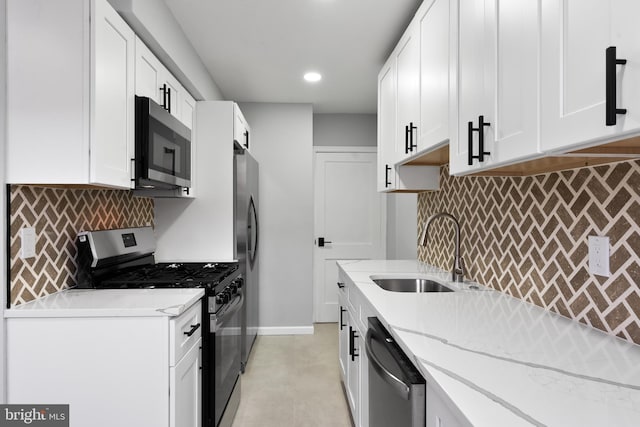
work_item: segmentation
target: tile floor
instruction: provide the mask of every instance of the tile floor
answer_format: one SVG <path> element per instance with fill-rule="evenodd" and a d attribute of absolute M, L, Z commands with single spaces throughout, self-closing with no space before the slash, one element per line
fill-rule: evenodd
<path fill-rule="evenodd" d="M 314 324 L 314 335 L 272 336 L 258 336 L 251 354 L 247 369 L 241 380 L 242 391 L 241 402 L 232 427 L 352 427 L 348 406 L 341 384 L 338 357 L 338 332 L 336 323 Z"/>

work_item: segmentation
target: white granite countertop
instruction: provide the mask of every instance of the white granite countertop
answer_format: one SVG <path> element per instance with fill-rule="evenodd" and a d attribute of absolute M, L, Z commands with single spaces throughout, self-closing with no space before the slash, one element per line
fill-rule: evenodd
<path fill-rule="evenodd" d="M 26 303 L 4 311 L 5 318 L 46 317 L 103 317 L 126 316 L 178 316 L 204 296 L 204 289 L 189 289 L 73 289 L 60 292 Z"/>
<path fill-rule="evenodd" d="M 415 261 L 375 261 L 339 261 L 338 265 L 354 283 L 428 381 L 455 403 L 460 414 L 475 427 L 556 426 L 560 427 L 611 426 L 640 426 L 640 347 L 499 292 L 470 290 L 467 283 L 460 292 L 417 294 L 385 291 L 372 282 L 370 275 L 418 275 L 438 280 L 453 287 L 449 274 Z"/>

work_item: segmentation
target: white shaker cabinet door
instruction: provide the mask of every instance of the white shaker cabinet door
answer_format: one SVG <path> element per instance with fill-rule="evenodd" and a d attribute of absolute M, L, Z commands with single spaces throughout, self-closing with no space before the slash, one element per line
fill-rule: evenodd
<path fill-rule="evenodd" d="M 193 129 L 193 125 L 195 109 L 196 100 L 184 89 L 180 97 L 180 109 L 179 107 L 180 115 L 180 119 L 182 123 L 190 129 Z"/>
<path fill-rule="evenodd" d="M 543 0 L 542 5 L 542 22 L 543 34 L 541 48 L 542 72 L 541 76 L 542 92 L 542 149 L 547 152 L 560 151 L 586 143 L 619 139 L 624 136 L 639 133 L 640 125 L 640 31 L 638 20 L 640 13 L 640 3 L 636 0 Z M 615 125 L 606 125 L 607 102 L 606 97 L 606 52 L 608 47 L 615 47 L 617 59 L 626 59 L 626 64 L 613 64 L 611 78 L 615 87 L 617 102 L 610 101 L 610 109 L 627 109 L 627 114 L 613 114 Z"/>
<path fill-rule="evenodd" d="M 346 389 L 348 398 L 352 412 L 352 417 L 356 427 L 360 427 L 360 363 L 359 354 L 361 351 L 359 338 L 361 334 L 356 325 L 356 320 L 350 311 L 348 311 L 348 327 L 349 349 L 348 353 L 347 384 Z"/>
<path fill-rule="evenodd" d="M 170 407 L 169 409 L 170 417 L 169 427 L 201 427 L 202 400 L 201 391 L 201 339 L 199 339 L 181 360 L 175 366 L 170 368 Z"/>
<path fill-rule="evenodd" d="M 418 147 L 418 151 L 432 148 L 445 143 L 449 137 L 449 78 L 450 72 L 449 61 L 450 47 L 449 0 L 433 0 L 431 5 L 419 19 L 420 41 L 420 117 Z"/>
<path fill-rule="evenodd" d="M 339 318 L 339 325 L 338 323 L 339 333 L 338 354 L 341 374 L 343 383 L 346 385 L 348 384 L 347 376 L 349 339 L 348 332 L 348 315 L 346 303 L 346 298 L 344 290 L 340 289 L 338 292 Z"/>
<path fill-rule="evenodd" d="M 420 35 L 418 26 L 414 25 L 409 27 L 409 29 L 397 47 L 396 61 L 397 71 L 397 98 L 396 151 L 400 159 L 410 156 L 418 151 L 418 142 L 420 114 Z"/>
<path fill-rule="evenodd" d="M 158 59 L 140 39 L 136 37 L 136 51 L 135 74 L 136 78 L 135 83 L 135 95 L 147 97 L 151 99 L 158 104 L 162 104 L 161 89 L 163 80 L 164 67 Z"/>
<path fill-rule="evenodd" d="M 135 35 L 122 18 L 105 1 L 96 0 L 92 24 L 92 35 L 95 47 L 91 54 L 94 79 L 92 85 L 93 110 L 91 115 L 90 178 L 91 183 L 123 187 L 131 187 L 133 183 L 132 179 L 132 164 L 134 156 L 134 91 Z"/>
<path fill-rule="evenodd" d="M 396 105 L 396 65 L 395 58 L 391 57 L 383 67 L 379 74 L 378 81 L 378 113 L 377 117 L 378 145 L 378 168 L 377 179 L 378 183 L 377 187 L 379 191 L 393 190 L 396 186 L 396 178 L 394 165 L 396 161 L 396 114 L 397 110 Z"/>
<path fill-rule="evenodd" d="M 539 0 L 524 0 L 516 2 L 508 0 L 459 0 L 457 4 L 458 28 L 458 68 L 457 91 L 458 115 L 457 136 L 450 149 L 451 174 L 462 174 L 539 156 L 538 91 Z"/>

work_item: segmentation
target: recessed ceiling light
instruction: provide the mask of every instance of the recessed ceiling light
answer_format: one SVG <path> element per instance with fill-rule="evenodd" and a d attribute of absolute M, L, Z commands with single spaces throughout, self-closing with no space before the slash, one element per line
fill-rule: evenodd
<path fill-rule="evenodd" d="M 304 79 L 309 82 L 317 82 L 321 80 L 323 78 L 322 77 L 319 73 L 315 72 L 308 72 L 304 75 Z"/>

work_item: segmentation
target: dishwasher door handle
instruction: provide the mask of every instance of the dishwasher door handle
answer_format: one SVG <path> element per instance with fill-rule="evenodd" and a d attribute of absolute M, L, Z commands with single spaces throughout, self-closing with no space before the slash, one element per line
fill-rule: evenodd
<path fill-rule="evenodd" d="M 365 342 L 365 350 L 369 359 L 370 365 L 378 374 L 386 382 L 405 400 L 410 400 L 410 386 L 386 369 L 377 356 L 374 351 L 371 344 L 374 339 L 374 332 L 370 328 L 367 332 Z M 383 345 L 387 345 L 385 341 L 382 341 Z"/>

